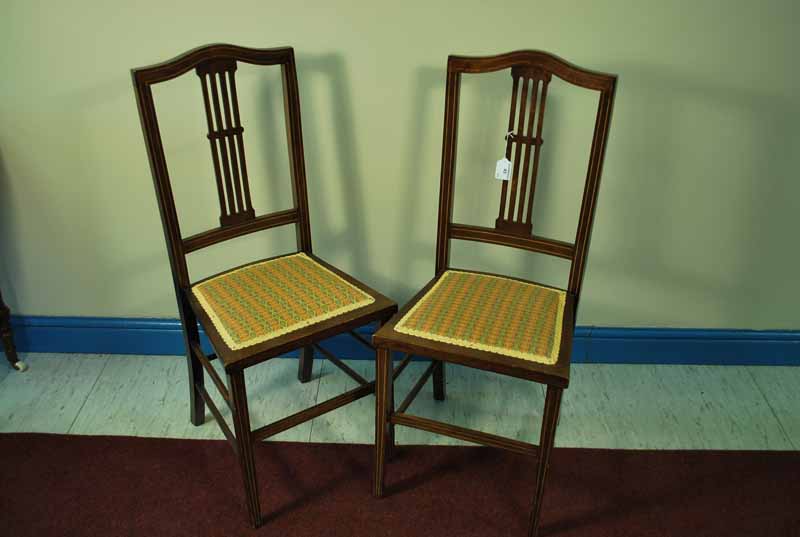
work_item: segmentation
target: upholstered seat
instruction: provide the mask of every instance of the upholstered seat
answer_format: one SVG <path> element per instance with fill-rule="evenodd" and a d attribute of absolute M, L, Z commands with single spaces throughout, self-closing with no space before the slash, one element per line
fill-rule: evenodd
<path fill-rule="evenodd" d="M 232 350 L 243 349 L 357 309 L 375 302 L 374 298 L 303 253 L 299 253 L 252 264 L 211 278 L 193 286 L 192 292 L 225 343 Z"/>
<path fill-rule="evenodd" d="M 424 296 L 400 320 L 394 328 L 398 332 L 422 338 L 485 351 L 550 365 L 555 364 L 559 356 L 566 295 L 564 291 L 514 279 L 481 273 L 448 270 Z"/>

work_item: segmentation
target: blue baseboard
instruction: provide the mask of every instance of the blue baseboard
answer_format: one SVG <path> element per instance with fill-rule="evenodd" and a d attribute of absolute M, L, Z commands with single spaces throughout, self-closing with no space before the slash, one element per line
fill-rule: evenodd
<path fill-rule="evenodd" d="M 800 365 L 800 331 L 786 330 L 757 331 L 751 330 L 710 329 L 577 327 L 573 348 L 572 362 L 579 363 L 758 365 Z M 182 355 L 184 351 L 179 321 L 175 319 L 16 316 L 11 319 L 19 352 L 101 353 L 108 354 Z M 323 344 L 338 356 L 356 359 L 372 359 L 374 355 L 348 335 L 332 337 Z M 366 326 L 358 329 L 364 336 L 370 337 L 375 326 Z M 204 347 L 210 352 L 208 341 L 203 334 Z M 297 352 L 287 355 L 296 357 Z"/>

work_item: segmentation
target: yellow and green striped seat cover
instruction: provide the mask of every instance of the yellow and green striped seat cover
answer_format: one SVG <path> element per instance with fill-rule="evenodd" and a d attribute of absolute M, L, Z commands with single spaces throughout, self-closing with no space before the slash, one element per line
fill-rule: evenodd
<path fill-rule="evenodd" d="M 558 359 L 566 295 L 563 291 L 503 277 L 450 270 L 443 274 L 437 282 L 397 324 L 394 330 L 398 332 L 445 343 L 496 353 L 545 364 L 555 364 Z"/>
<path fill-rule="evenodd" d="M 212 278 L 194 286 L 192 292 L 213 323 L 223 340 L 233 351 L 251 346 L 373 303 L 374 298 L 321 265 L 305 254 L 299 253 L 253 264 Z"/>

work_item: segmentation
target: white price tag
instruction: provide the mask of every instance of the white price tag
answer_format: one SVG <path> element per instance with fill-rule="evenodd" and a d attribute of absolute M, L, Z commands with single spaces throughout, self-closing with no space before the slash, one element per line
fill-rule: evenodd
<path fill-rule="evenodd" d="M 508 158 L 504 158 L 497 161 L 495 173 L 495 177 L 496 179 L 505 181 L 509 180 L 511 167 L 511 162 Z"/>

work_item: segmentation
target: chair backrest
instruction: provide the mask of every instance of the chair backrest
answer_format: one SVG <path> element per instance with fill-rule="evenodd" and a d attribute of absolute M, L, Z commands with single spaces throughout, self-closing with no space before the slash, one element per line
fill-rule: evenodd
<path fill-rule="evenodd" d="M 187 289 L 190 284 L 185 254 L 240 236 L 281 225 L 296 224 L 298 251 L 311 252 L 311 241 L 298 87 L 293 48 L 253 49 L 224 44 L 215 44 L 198 48 L 163 63 L 131 70 L 144 135 L 175 282 L 178 289 Z M 199 76 L 208 128 L 207 137 L 209 141 L 220 210 L 219 227 L 184 238 L 181 233 L 153 98 L 152 86 L 178 77 L 192 70 Z M 294 206 L 290 209 L 257 216 L 252 205 L 235 77 L 238 62 L 267 66 L 280 65 L 282 73 L 285 116 Z"/>
<path fill-rule="evenodd" d="M 448 57 L 445 113 L 437 242 L 436 274 L 448 269 L 451 238 L 498 244 L 565 258 L 571 261 L 568 291 L 578 297 L 582 282 L 608 133 L 617 76 L 589 71 L 575 66 L 551 54 L 539 51 L 518 51 L 490 57 L 452 56 Z M 505 156 L 514 163 L 511 180 L 502 182 L 498 217 L 493 228 L 453 223 L 452 217 L 461 75 L 493 72 L 510 68 L 512 80 L 512 91 Z M 579 219 L 574 244 L 538 236 L 532 234 L 532 211 L 542 144 L 542 131 L 548 87 L 553 74 L 568 83 L 599 92 L 599 101 Z M 531 165 L 531 147 L 534 159 Z"/>

